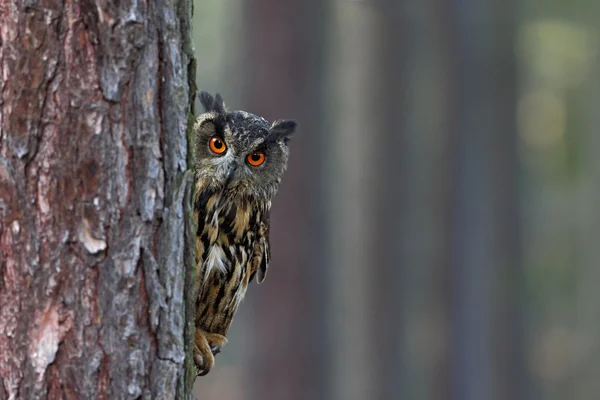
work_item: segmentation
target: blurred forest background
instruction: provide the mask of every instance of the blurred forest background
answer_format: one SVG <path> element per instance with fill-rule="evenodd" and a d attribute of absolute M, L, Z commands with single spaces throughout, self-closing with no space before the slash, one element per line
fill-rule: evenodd
<path fill-rule="evenodd" d="M 336 0 L 198 0 L 195 7 L 194 36 L 198 65 L 197 83 L 201 89 L 221 92 L 229 106 L 274 118 L 296 118 L 301 126 L 291 145 L 290 166 L 272 210 L 272 266 L 264 285 L 252 285 L 229 334 L 229 342 L 210 375 L 195 382 L 200 400 L 427 399 L 435 400 L 596 399 L 600 396 L 600 139 L 600 3 L 596 0 L 370 0 L 360 1 Z"/>

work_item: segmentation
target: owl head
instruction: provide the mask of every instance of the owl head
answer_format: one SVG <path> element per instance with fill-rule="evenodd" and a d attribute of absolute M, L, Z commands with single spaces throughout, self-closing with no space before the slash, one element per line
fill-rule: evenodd
<path fill-rule="evenodd" d="M 278 120 L 271 124 L 262 117 L 243 111 L 236 111 L 227 110 L 220 95 L 212 96 L 205 92 L 201 92 L 199 98 L 206 112 L 199 116 L 194 127 L 195 137 L 196 171 L 197 178 L 205 188 L 224 191 L 228 196 L 269 199 L 275 194 L 286 168 L 289 154 L 288 145 L 289 139 L 296 126 L 295 120 Z"/>

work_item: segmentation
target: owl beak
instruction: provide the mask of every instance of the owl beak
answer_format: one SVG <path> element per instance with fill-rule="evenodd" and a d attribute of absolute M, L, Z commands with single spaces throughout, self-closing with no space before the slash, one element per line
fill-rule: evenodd
<path fill-rule="evenodd" d="M 237 168 L 238 168 L 237 164 L 233 164 L 230 169 L 228 173 L 226 178 L 225 187 L 229 187 L 229 186 L 232 182 L 233 181 L 236 174 Z"/>

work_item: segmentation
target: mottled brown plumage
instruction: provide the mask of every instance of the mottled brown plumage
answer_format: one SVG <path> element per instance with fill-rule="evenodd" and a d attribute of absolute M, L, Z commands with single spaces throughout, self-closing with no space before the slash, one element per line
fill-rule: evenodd
<path fill-rule="evenodd" d="M 268 231 L 271 200 L 276 193 L 287 163 L 288 155 L 288 139 L 295 129 L 295 122 L 283 120 L 270 124 L 263 118 L 243 111 L 227 111 L 218 93 L 215 98 L 202 91 L 200 98 L 206 112 L 199 117 L 195 125 L 196 179 L 194 194 L 194 216 L 197 222 L 196 257 L 198 268 L 198 282 L 202 282 L 197 301 L 196 327 L 194 359 L 199 375 L 208 374 L 214 363 L 214 357 L 227 342 L 226 336 L 235 313 L 246 292 L 249 283 L 256 276 L 258 284 L 264 280 L 270 259 Z"/>

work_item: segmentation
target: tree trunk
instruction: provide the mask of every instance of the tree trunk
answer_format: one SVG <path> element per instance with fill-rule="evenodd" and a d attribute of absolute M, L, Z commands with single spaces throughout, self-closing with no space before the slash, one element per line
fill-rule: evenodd
<path fill-rule="evenodd" d="M 376 144 L 376 166 L 372 167 L 373 197 L 379 200 L 373 203 L 373 241 L 371 267 L 375 287 L 370 324 L 379 327 L 373 351 L 376 355 L 373 387 L 376 399 L 400 398 L 450 400 L 448 344 L 449 318 L 446 304 L 448 273 L 445 263 L 445 168 L 444 150 L 446 122 L 441 94 L 444 89 L 444 47 L 440 16 L 436 9 L 436 0 L 412 1 L 378 0 L 380 16 L 376 79 L 382 98 L 369 102 L 377 106 L 368 114 L 381 125 L 368 134 Z"/>
<path fill-rule="evenodd" d="M 380 399 L 375 381 L 379 372 L 377 368 L 383 354 L 374 350 L 389 329 L 373 329 L 371 316 L 382 307 L 374 302 L 376 277 L 372 270 L 378 267 L 373 260 L 378 252 L 376 245 L 377 228 L 373 215 L 382 199 L 374 195 L 376 187 L 376 177 L 380 172 L 377 156 L 380 151 L 378 147 L 387 131 L 379 122 L 383 120 L 381 99 L 386 93 L 381 90 L 380 71 L 381 29 L 384 11 L 380 4 L 372 2 L 335 2 L 328 25 L 331 45 L 327 55 L 327 110 L 325 116 L 331 128 L 322 134 L 323 164 L 327 210 L 323 214 L 327 224 L 325 228 L 329 252 L 326 256 L 330 263 L 327 312 L 330 327 L 331 387 L 332 398 L 353 400 L 366 399 Z M 389 319 L 376 321 L 378 327 Z"/>
<path fill-rule="evenodd" d="M 299 123 L 299 131 L 291 145 L 289 166 L 277 197 L 273 202 L 271 233 L 272 262 L 268 278 L 259 288 L 253 288 L 247 297 L 252 307 L 252 329 L 256 336 L 250 347 L 250 360 L 253 376 L 247 387 L 249 398 L 265 400 L 274 399 L 325 399 L 327 369 L 325 362 L 328 347 L 324 339 L 327 262 L 324 258 L 323 236 L 314 232 L 322 232 L 326 222 L 320 215 L 320 179 L 322 169 L 315 149 L 324 135 L 320 131 L 323 86 L 321 68 L 327 4 L 320 0 L 297 0 L 288 2 L 261 0 L 247 3 L 244 9 L 245 21 L 244 49 L 247 55 L 244 63 L 246 82 L 242 95 L 244 107 L 271 120 L 278 118 L 295 118 Z"/>
<path fill-rule="evenodd" d="M 515 26 L 515 2 L 494 0 L 465 2 L 461 11 L 445 0 L 439 2 L 443 17 L 444 36 L 447 40 L 446 64 L 447 82 L 443 95 L 447 114 L 447 140 L 446 193 L 448 206 L 446 238 L 447 242 L 450 314 L 452 319 L 450 331 L 451 382 L 452 398 L 464 400 L 477 399 L 529 399 L 523 335 L 522 293 L 519 286 L 522 281 L 518 187 L 519 165 L 517 150 L 516 108 L 517 86 L 514 44 Z"/>
<path fill-rule="evenodd" d="M 186 323 L 185 312 L 194 313 L 185 303 L 184 286 L 193 269 L 184 250 L 187 208 L 188 166 L 187 131 L 194 89 L 187 79 L 194 76 L 189 36 L 190 0 L 155 2 L 58 1 L 12 0 L 0 4 L 0 399 L 64 399 L 187 398 L 193 377 L 185 369 L 187 335 L 194 327 Z"/>

